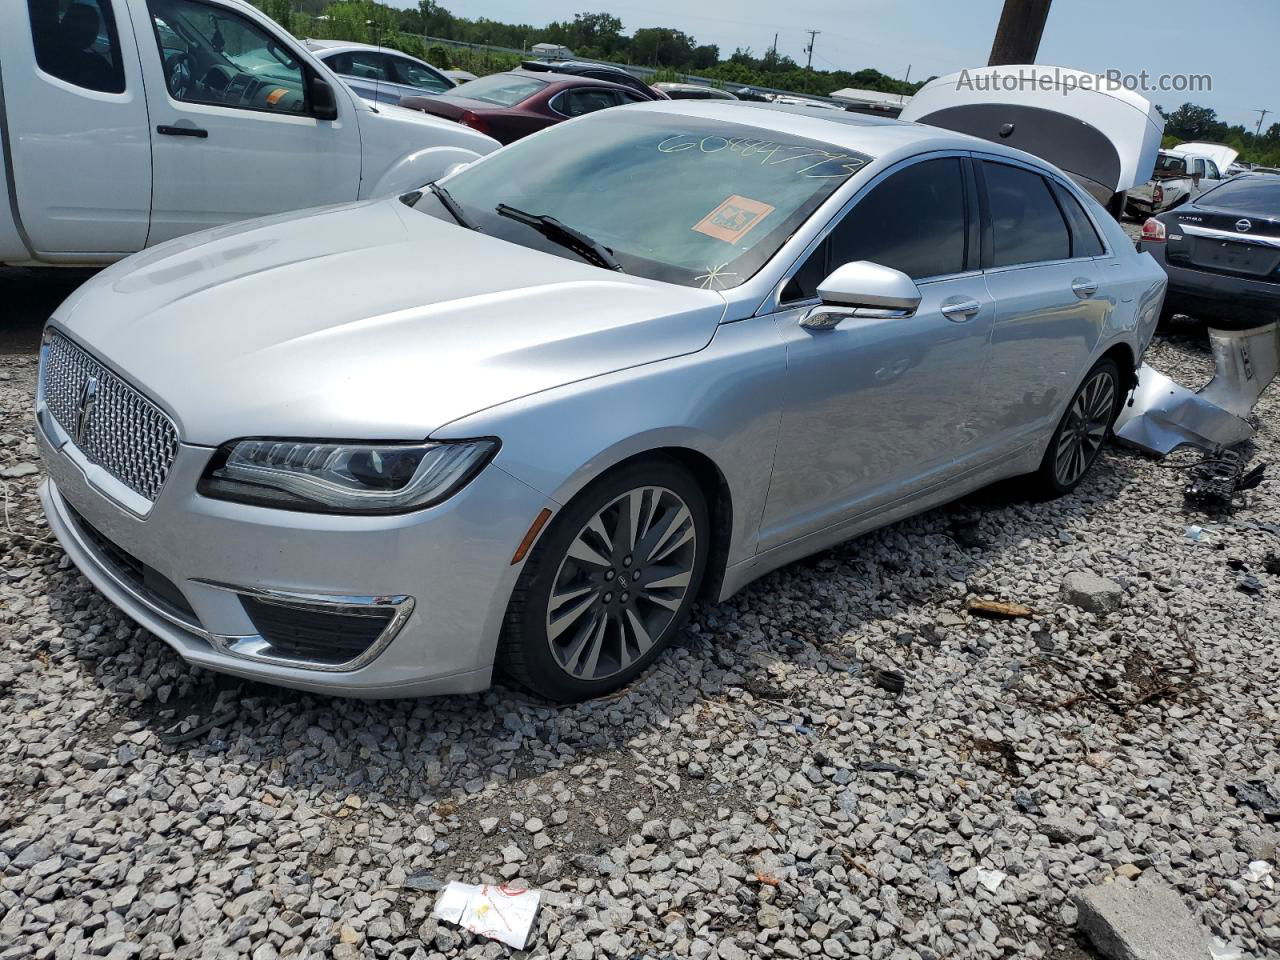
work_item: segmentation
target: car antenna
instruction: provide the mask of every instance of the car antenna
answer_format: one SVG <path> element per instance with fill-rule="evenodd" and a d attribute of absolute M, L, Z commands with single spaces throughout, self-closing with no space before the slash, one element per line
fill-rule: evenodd
<path fill-rule="evenodd" d="M 365 22 L 372 25 L 374 30 L 375 47 L 381 55 L 381 27 L 379 23 L 373 20 L 369 20 Z M 380 76 L 375 69 L 375 81 L 374 112 L 379 112 L 376 105 L 380 102 L 378 98 L 380 91 Z"/>

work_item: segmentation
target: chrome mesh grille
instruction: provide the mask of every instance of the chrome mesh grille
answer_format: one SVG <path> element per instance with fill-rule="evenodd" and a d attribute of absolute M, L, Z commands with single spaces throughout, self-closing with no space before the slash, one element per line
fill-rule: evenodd
<path fill-rule="evenodd" d="M 178 432 L 172 420 L 155 404 L 66 337 L 54 332 L 46 344 L 43 366 L 44 399 L 49 411 L 85 456 L 135 492 L 153 502 L 163 486 L 178 449 Z M 81 424 L 81 407 L 86 385 L 92 377 L 96 382 L 95 400 Z"/>

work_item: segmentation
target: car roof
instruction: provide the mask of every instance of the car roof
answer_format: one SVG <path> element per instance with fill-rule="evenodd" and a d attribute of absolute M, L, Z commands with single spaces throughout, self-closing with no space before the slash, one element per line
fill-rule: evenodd
<path fill-rule="evenodd" d="M 594 69 L 629 76 L 634 76 L 623 68 L 609 64 L 588 61 L 570 60 L 547 61 L 534 59 L 522 61 L 523 64 L 538 64 L 530 72 L 561 72 L 572 70 Z"/>
<path fill-rule="evenodd" d="M 800 137 L 867 154 L 877 159 L 888 159 L 936 150 L 970 150 L 1007 157 L 1044 169 L 1055 170 L 1053 164 L 1031 154 L 980 138 L 934 126 L 873 115 L 812 109 L 796 104 L 777 104 L 738 100 L 670 100 L 640 103 L 626 108 L 683 115 L 748 125 L 777 133 Z"/>
<path fill-rule="evenodd" d="M 710 90 L 714 91 L 720 89 L 707 84 L 701 84 L 684 82 L 666 81 L 659 81 L 652 86 L 668 89 L 691 90 Z"/>
<path fill-rule="evenodd" d="M 492 74 L 488 76 L 513 76 L 535 80 L 545 85 L 560 87 L 595 86 L 632 92 L 628 87 L 605 80 L 555 72 L 531 71 L 520 69 L 515 69 L 499 74 Z M 463 87 L 449 93 L 459 96 L 466 96 Z"/>
<path fill-rule="evenodd" d="M 318 40 L 309 38 L 304 41 L 304 45 L 314 53 L 332 54 L 347 51 L 373 51 L 401 56 L 419 62 L 424 62 L 417 58 L 392 47 L 346 41 L 328 40 Z"/>

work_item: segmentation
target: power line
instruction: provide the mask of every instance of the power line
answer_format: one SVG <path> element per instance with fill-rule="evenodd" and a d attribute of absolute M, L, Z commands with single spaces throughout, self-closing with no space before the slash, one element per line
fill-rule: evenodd
<path fill-rule="evenodd" d="M 1265 109 L 1261 109 L 1253 111 L 1259 113 L 1259 119 L 1255 133 L 1255 137 L 1260 136 L 1260 132 L 1262 124 L 1265 119 L 1272 111 Z"/>

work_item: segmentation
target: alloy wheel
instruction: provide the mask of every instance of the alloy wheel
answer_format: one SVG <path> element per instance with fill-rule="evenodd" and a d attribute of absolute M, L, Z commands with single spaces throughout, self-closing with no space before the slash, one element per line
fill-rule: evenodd
<path fill-rule="evenodd" d="M 696 526 L 688 504 L 672 490 L 658 486 L 643 486 L 627 491 L 596 512 L 572 540 L 556 574 L 547 606 L 546 636 L 556 662 L 566 673 L 580 680 L 600 680 L 620 672 L 645 655 L 662 636 L 679 612 L 692 580 L 698 549 Z"/>
<path fill-rule="evenodd" d="M 1115 406 L 1116 390 L 1115 378 L 1110 371 L 1104 369 L 1098 371 L 1088 380 L 1075 397 L 1060 435 L 1055 453 L 1055 475 L 1058 482 L 1066 488 L 1081 478 L 1098 454 L 1110 425 Z"/>

